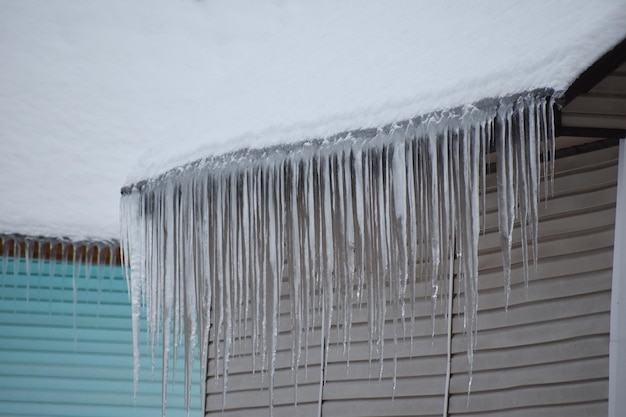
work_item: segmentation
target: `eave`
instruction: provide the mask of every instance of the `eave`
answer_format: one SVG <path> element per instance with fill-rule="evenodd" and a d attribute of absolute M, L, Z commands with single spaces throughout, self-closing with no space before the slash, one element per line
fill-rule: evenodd
<path fill-rule="evenodd" d="M 612 139 L 618 139 L 626 137 L 626 38 L 605 54 L 579 76 L 561 96 L 557 101 L 558 110 L 556 114 L 556 136 L 589 137 Z"/>

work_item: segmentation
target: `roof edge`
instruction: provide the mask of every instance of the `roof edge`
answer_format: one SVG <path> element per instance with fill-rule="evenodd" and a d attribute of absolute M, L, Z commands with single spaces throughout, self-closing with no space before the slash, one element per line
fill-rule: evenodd
<path fill-rule="evenodd" d="M 580 95 L 587 92 L 607 75 L 626 61 L 626 37 L 613 48 L 602 56 L 582 73 L 578 77 L 561 96 L 558 100 L 559 106 L 565 106 L 575 98 Z"/>
<path fill-rule="evenodd" d="M 234 162 L 266 158 L 270 154 L 290 154 L 305 147 L 338 144 L 347 139 L 369 140 L 373 138 L 380 132 L 389 132 L 397 128 L 409 125 L 422 126 L 431 121 L 438 122 L 445 118 L 461 123 L 466 110 L 470 108 L 496 113 L 501 106 L 513 104 L 518 100 L 530 97 L 539 98 L 550 98 L 554 100 L 563 94 L 550 88 L 541 88 L 499 97 L 487 97 L 475 102 L 448 109 L 439 110 L 420 115 L 407 119 L 394 121 L 379 127 L 362 128 L 339 132 L 331 136 L 314 138 L 289 144 L 284 144 L 255 148 L 245 148 L 224 154 L 207 156 L 174 168 L 170 169 L 155 177 L 147 178 L 125 186 L 121 188 L 122 196 L 131 194 L 133 190 L 141 190 L 155 183 L 160 182 L 169 178 L 184 175 L 190 171 L 204 169 L 210 166 L 214 169 L 224 168 Z"/>

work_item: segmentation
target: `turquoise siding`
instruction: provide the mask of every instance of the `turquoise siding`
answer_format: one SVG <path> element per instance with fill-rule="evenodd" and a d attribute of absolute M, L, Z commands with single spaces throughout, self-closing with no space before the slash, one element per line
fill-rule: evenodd
<path fill-rule="evenodd" d="M 24 260 L 17 261 L 8 258 L 0 266 L 0 416 L 83 416 L 88 417 L 107 416 L 161 416 L 161 356 L 155 358 L 154 380 L 151 375 L 150 351 L 146 343 L 146 332 L 142 332 L 142 365 L 137 400 L 133 401 L 133 367 L 130 305 L 124 277 L 121 267 L 95 266 L 90 269 L 90 277 L 85 277 L 86 267 L 82 265 L 75 271 L 70 263 L 65 268 L 57 261 L 52 272 L 48 261 L 39 262 L 34 259 L 28 271 Z M 168 389 L 167 416 L 184 416 L 182 347 L 174 384 L 170 383 Z M 190 415 L 201 415 L 199 395 L 199 367 L 196 362 Z M 75 292 L 73 275 L 78 272 Z"/>

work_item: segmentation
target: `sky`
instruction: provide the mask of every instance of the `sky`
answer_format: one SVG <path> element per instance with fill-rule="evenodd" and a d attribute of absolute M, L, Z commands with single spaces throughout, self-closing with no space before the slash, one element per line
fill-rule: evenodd
<path fill-rule="evenodd" d="M 565 0 L 514 2 L 479 0 L 470 5 L 457 2 L 372 1 L 312 2 L 303 1 L 81 0 L 0 0 L 0 232 L 77 239 L 116 239 L 119 235 L 119 200 L 121 187 L 202 157 L 249 147 L 260 147 L 328 136 L 345 130 L 379 126 L 434 111 L 539 88 L 562 91 L 595 60 L 626 36 L 626 2 L 622 0 Z"/>

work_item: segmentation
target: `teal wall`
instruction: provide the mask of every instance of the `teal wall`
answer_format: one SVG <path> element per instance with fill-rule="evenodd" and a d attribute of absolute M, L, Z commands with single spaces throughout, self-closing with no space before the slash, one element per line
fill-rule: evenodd
<path fill-rule="evenodd" d="M 125 279 L 121 267 L 92 266 L 87 278 L 85 265 L 72 266 L 55 262 L 50 272 L 50 262 L 33 260 L 27 271 L 25 260 L 0 259 L 0 416 L 83 416 L 87 417 L 108 416 L 161 416 L 161 357 L 157 356 L 153 379 L 151 375 L 151 360 L 144 329 L 142 333 L 142 365 L 137 401 L 133 401 L 133 367 L 130 307 Z M 170 383 L 168 389 L 167 416 L 186 416 L 183 400 L 183 385 L 182 348 L 174 385 Z M 197 359 L 193 378 L 191 415 L 201 416 L 199 394 L 199 367 Z M 75 293 L 73 275 L 78 271 Z"/>

